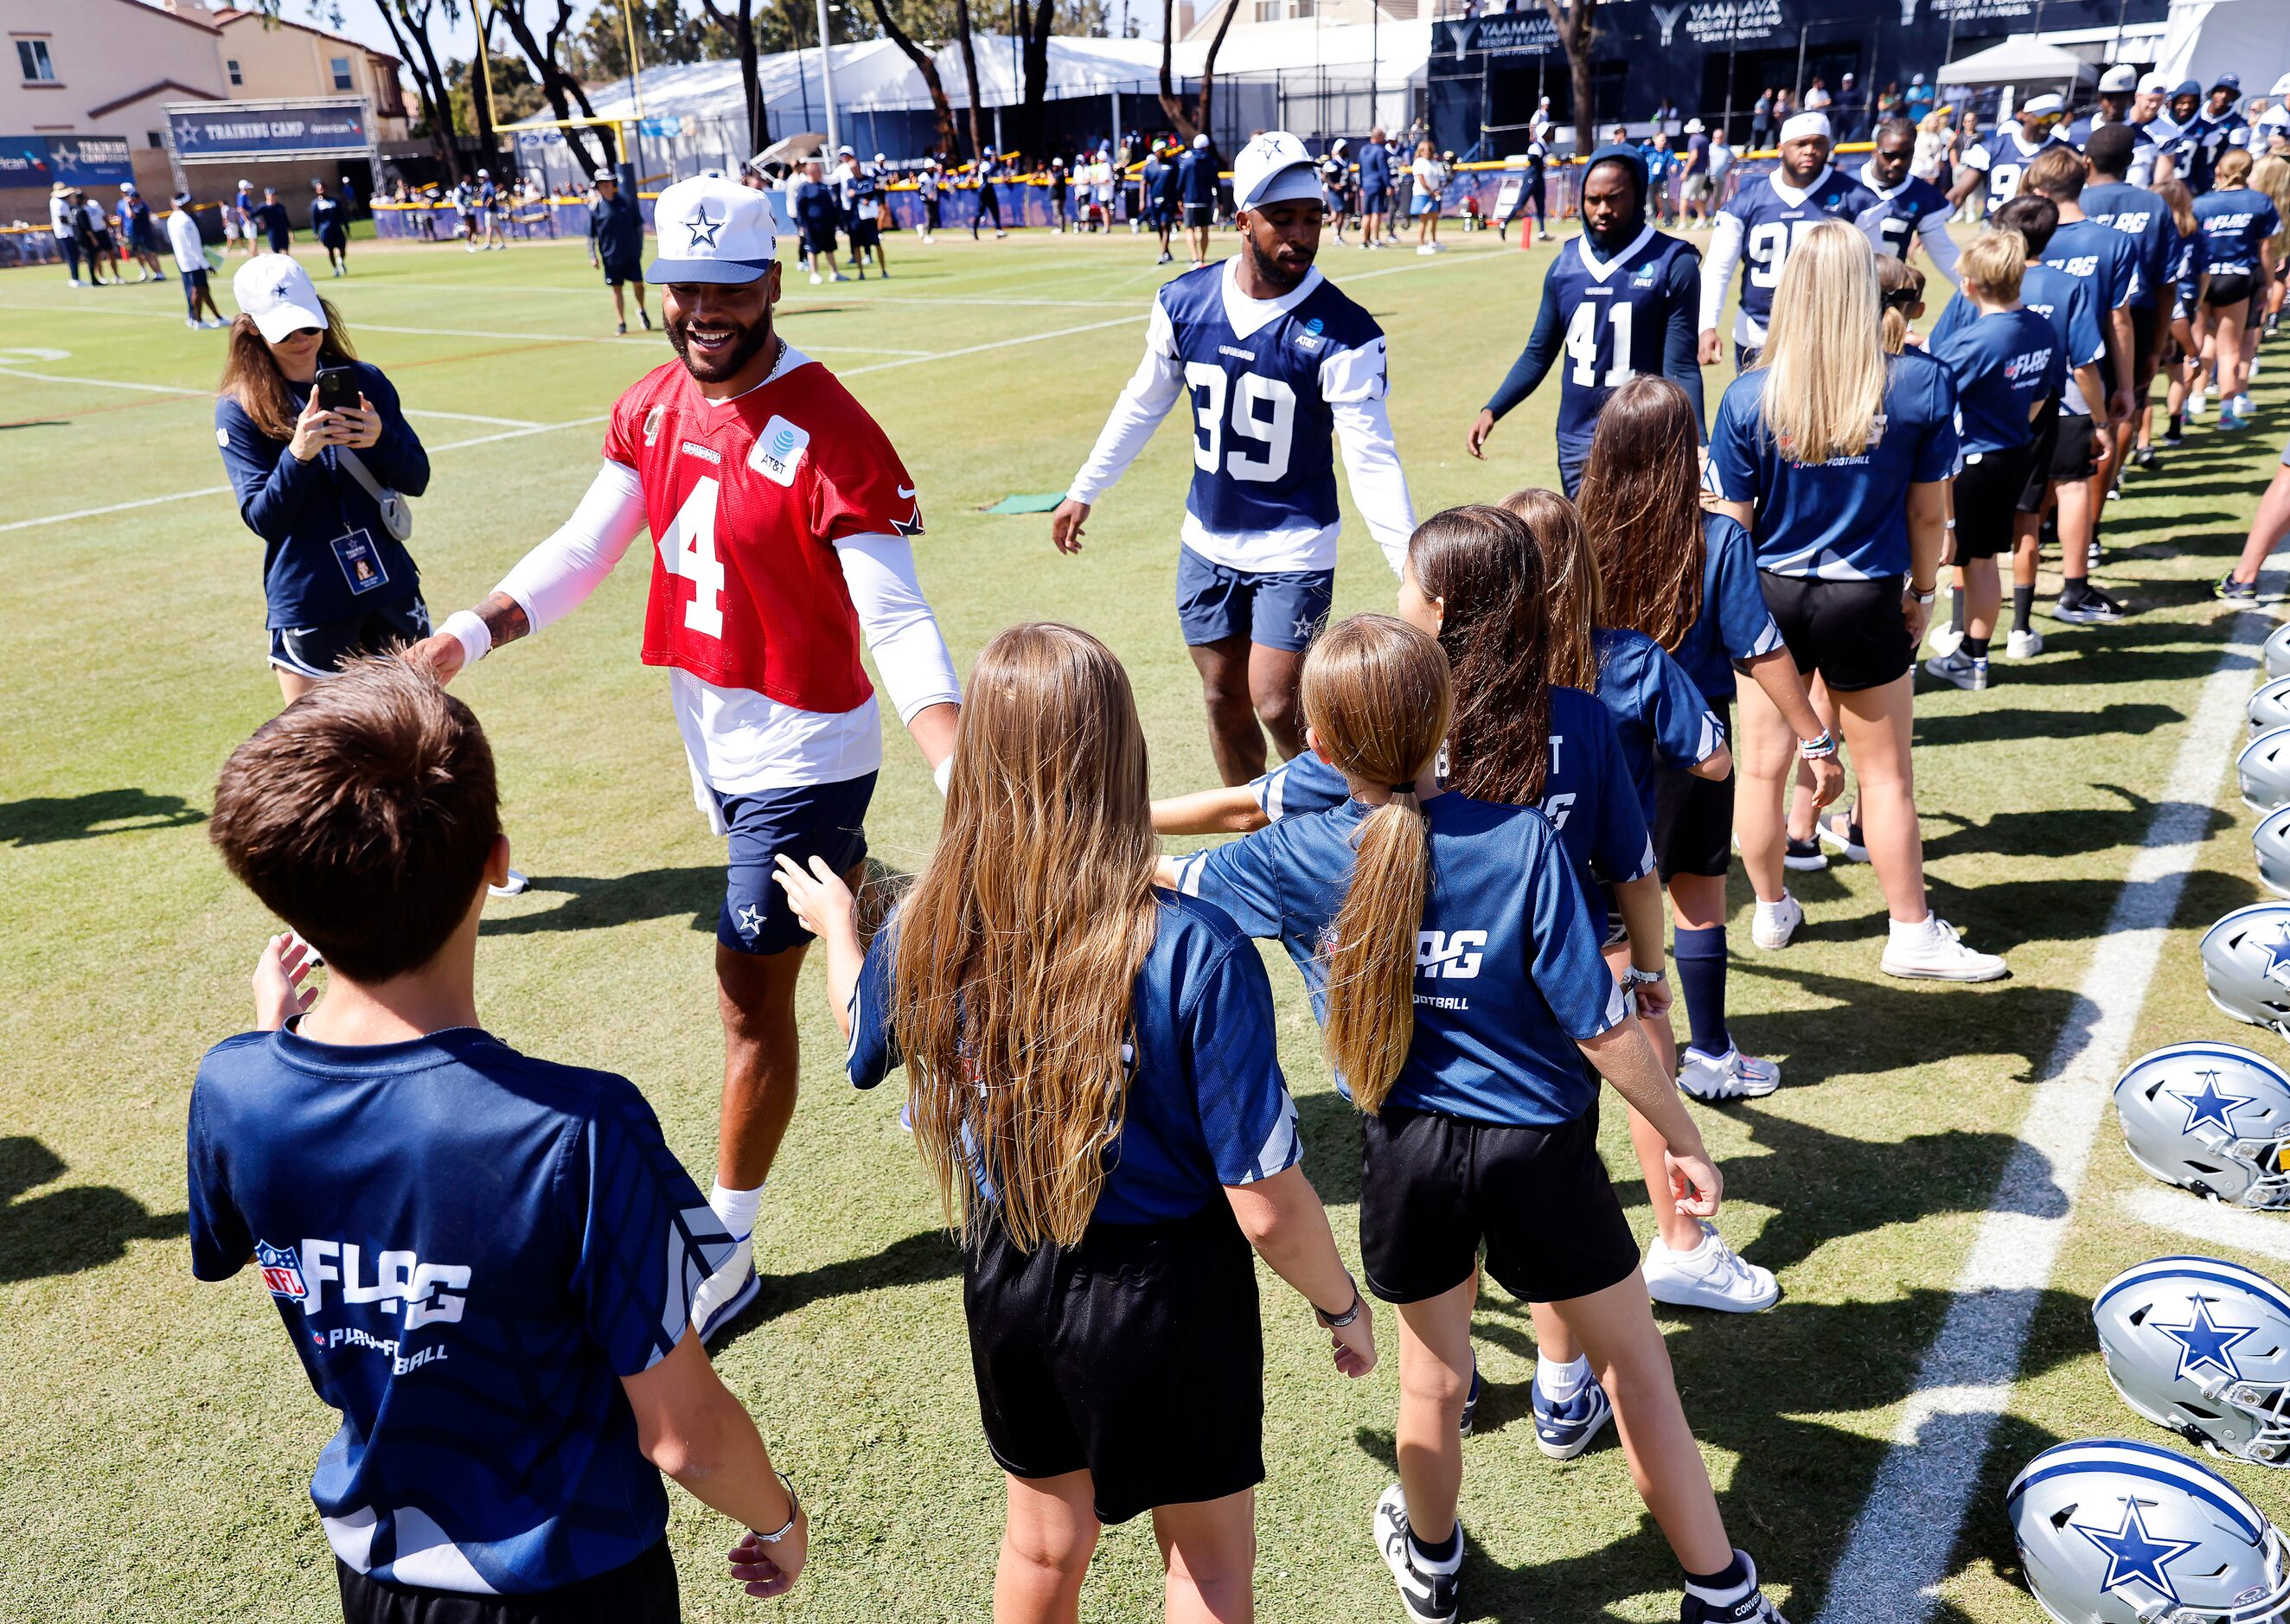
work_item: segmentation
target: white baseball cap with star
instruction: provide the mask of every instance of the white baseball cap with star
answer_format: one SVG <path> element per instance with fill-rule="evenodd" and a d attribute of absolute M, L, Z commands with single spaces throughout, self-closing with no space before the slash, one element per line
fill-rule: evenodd
<path fill-rule="evenodd" d="M 660 194 L 653 211 L 659 252 L 645 274 L 646 282 L 656 284 L 701 282 L 737 284 L 756 281 L 768 272 L 776 258 L 776 224 L 766 194 L 722 177 L 702 175 L 676 182 Z"/>
<path fill-rule="evenodd" d="M 299 330 L 327 328 L 328 323 L 309 276 L 299 262 L 287 254 L 267 252 L 254 256 L 240 266 L 233 279 L 233 295 L 242 313 L 252 318 L 264 340 L 276 344 Z"/>

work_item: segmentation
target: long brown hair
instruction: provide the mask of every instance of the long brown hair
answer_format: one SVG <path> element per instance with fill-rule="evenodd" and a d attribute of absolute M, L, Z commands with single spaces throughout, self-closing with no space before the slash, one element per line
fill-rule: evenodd
<path fill-rule="evenodd" d="M 1578 508 L 1600 579 L 1605 606 L 1601 623 L 1639 631 L 1674 653 L 1701 612 L 1706 555 L 1693 406 L 1683 388 L 1667 378 L 1642 374 L 1629 379 L 1613 393 L 1601 411 L 1580 488 Z"/>
<path fill-rule="evenodd" d="M 1442 603 L 1443 617 L 1437 640 L 1449 659 L 1455 700 L 1449 744 L 1448 784 L 1472 798 L 1509 804 L 1538 804 L 1543 797 L 1549 763 L 1549 637 L 1542 555 L 1525 522 L 1505 506 L 1474 504 L 1445 510 L 1424 522 L 1412 536 L 1406 561 L 1420 590 Z"/>
<path fill-rule="evenodd" d="M 1355 836 L 1356 861 L 1344 900 L 1326 931 L 1318 953 L 1325 992 L 1324 1045 L 1359 1108 L 1375 1115 L 1398 1076 L 1411 1042 L 1418 934 L 1429 882 L 1428 823 L 1412 792 L 1413 782 L 1435 760 L 1447 730 L 1453 700 L 1447 658 L 1436 640 L 1392 616 L 1360 613 L 1329 628 L 1314 644 L 1301 671 L 1301 707 L 1319 748 L 1349 776 L 1392 788 L 1392 799 L 1369 812 Z"/>
<path fill-rule="evenodd" d="M 308 398 L 308 390 L 287 380 L 252 316 L 243 314 L 235 318 L 228 332 L 226 363 L 219 386 L 219 394 L 235 400 L 265 435 L 273 439 L 290 440 Z M 337 365 L 356 359 L 342 318 L 330 301 L 321 298 L 318 304 L 327 321 L 317 356 L 319 366 Z"/>
<path fill-rule="evenodd" d="M 896 916 L 891 1029 L 909 1069 L 911 1122 L 919 1150 L 936 1178 L 945 1218 L 969 1242 L 993 1219 L 1021 1250 L 1079 1242 L 1102 1189 L 1105 1152 L 1125 1120 L 1133 981 L 1156 937 L 1153 871 L 1158 847 L 1150 821 L 1145 742 L 1126 673 L 1101 642 L 1069 626 L 1029 622 L 1000 632 L 980 653 L 961 713 L 941 836 Z M 996 1191 L 991 1206 L 978 1192 L 974 1172 Z"/>
<path fill-rule="evenodd" d="M 2183 182 L 2174 177 L 2152 183 L 2149 188 L 2165 202 L 2182 236 L 2194 236 L 2199 223 L 2193 209 L 2192 194 Z"/>
<path fill-rule="evenodd" d="M 1598 679 L 1598 662 L 1591 631 L 1604 621 L 1605 606 L 1601 574 L 1574 506 L 1558 492 L 1527 487 L 1505 497 L 1502 506 L 1524 519 L 1541 552 L 1545 574 L 1550 681 L 1595 693 Z"/>

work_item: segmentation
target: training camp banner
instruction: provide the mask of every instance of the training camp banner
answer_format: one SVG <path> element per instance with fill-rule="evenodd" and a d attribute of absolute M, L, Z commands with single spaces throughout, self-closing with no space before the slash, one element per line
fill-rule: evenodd
<path fill-rule="evenodd" d="M 0 188 L 32 188 L 45 190 L 58 181 L 75 187 L 116 186 L 133 180 L 131 148 L 126 138 L 102 135 L 0 135 Z"/>
<path fill-rule="evenodd" d="M 370 116 L 364 100 L 342 101 L 215 103 L 170 106 L 166 110 L 176 155 L 186 164 L 270 158 L 275 159 L 370 153 L 372 148 Z"/>

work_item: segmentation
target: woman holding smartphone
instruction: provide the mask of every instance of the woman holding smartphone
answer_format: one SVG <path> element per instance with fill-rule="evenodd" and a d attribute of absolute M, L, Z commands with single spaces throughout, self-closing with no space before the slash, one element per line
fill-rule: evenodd
<path fill-rule="evenodd" d="M 268 660 L 290 703 L 355 655 L 377 652 L 427 636 L 431 628 L 413 562 L 404 545 L 412 523 L 404 498 L 422 493 L 429 477 L 428 454 L 400 410 L 396 390 L 378 368 L 356 361 L 340 316 L 317 295 L 306 271 L 287 255 L 260 254 L 244 263 L 233 281 L 240 313 L 233 323 L 214 417 L 216 441 L 247 527 L 263 539 Z"/>

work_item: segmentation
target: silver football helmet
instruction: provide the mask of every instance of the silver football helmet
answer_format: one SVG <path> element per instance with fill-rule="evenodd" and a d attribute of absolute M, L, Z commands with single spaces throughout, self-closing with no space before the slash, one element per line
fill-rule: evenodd
<path fill-rule="evenodd" d="M 2290 724 L 2262 732 L 2246 745 L 2237 761 L 2237 780 L 2244 804 L 2262 813 L 2290 802 Z"/>
<path fill-rule="evenodd" d="M 2290 806 L 2278 808 L 2262 817 L 2253 833 L 2253 842 L 2259 876 L 2263 885 L 2277 895 L 2290 899 Z"/>
<path fill-rule="evenodd" d="M 2006 1511 L 2030 1588 L 2046 1613 L 2061 1624 L 2280 1624 L 2290 1607 L 2290 1554 L 2281 1535 L 2242 1493 L 2218 1474 L 2175 1452 L 2124 1440 L 2097 1439 L 2059 1444 L 2038 1454 L 2016 1476 L 2007 1493 Z"/>
<path fill-rule="evenodd" d="M 2270 677 L 2290 675 L 2290 621 L 2286 621 L 2276 628 L 2264 644 L 2262 652 L 2263 662 Z"/>
<path fill-rule="evenodd" d="M 2290 1297 L 2262 1276 L 2226 1261 L 2198 1256 L 2166 1256 L 2128 1268 L 2103 1289 L 2094 1304 L 2094 1316 L 2106 1369 L 2119 1396 L 2138 1414 L 2206 1448 L 2254 1464 L 2290 1469 Z"/>
<path fill-rule="evenodd" d="M 2290 1034 L 2290 903 L 2267 902 L 2246 906 L 2222 916 L 2205 934 L 2199 946 L 2207 990 L 2214 1005 L 2237 1020 Z"/>
<path fill-rule="evenodd" d="M 2270 679 L 2257 689 L 2247 702 L 2246 710 L 2252 737 L 2273 729 L 2290 725 L 2290 675 Z"/>
<path fill-rule="evenodd" d="M 2290 1206 L 2290 1172 L 2284 1164 L 2290 1151 L 2290 1076 L 2257 1054 L 2230 1044 L 2198 1042 L 2168 1046 L 2137 1059 L 2119 1077 L 2113 1093 L 2127 1151 L 2141 1167 L 2158 1179 L 2225 1203 L 2250 1208 L 2276 1209 Z"/>

